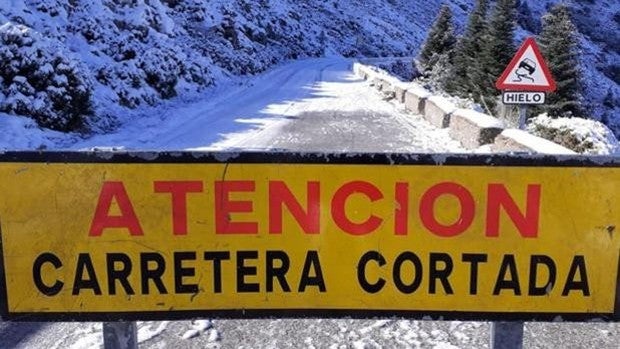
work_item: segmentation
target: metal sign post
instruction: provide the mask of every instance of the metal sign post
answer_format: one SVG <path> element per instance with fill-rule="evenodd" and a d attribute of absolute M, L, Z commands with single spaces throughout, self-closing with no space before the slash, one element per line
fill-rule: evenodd
<path fill-rule="evenodd" d="M 523 346 L 523 336 L 524 322 L 494 322 L 491 324 L 490 347 L 492 349 L 521 349 Z"/>
<path fill-rule="evenodd" d="M 546 101 L 546 93 L 555 91 L 557 86 L 534 38 L 527 38 L 496 82 L 495 86 L 502 91 L 502 102 L 506 105 L 519 105 L 519 130 L 526 130 L 527 105 L 543 105 Z M 490 347 L 494 349 L 521 349 L 523 345 L 523 332 L 524 322 L 495 322 L 491 324 Z"/>
<path fill-rule="evenodd" d="M 521 130 L 525 130 L 527 114 L 527 105 L 520 105 L 519 108 L 519 129 Z"/>
<path fill-rule="evenodd" d="M 137 336 L 137 326 L 136 322 L 104 322 L 103 325 L 104 349 L 138 349 Z"/>

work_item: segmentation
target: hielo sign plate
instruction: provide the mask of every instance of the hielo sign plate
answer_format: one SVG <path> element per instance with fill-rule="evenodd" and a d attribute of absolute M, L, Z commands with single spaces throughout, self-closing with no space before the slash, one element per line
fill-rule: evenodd
<path fill-rule="evenodd" d="M 537 105 L 544 104 L 546 99 L 546 94 L 543 92 L 534 92 L 512 91 L 504 91 L 502 94 L 502 103 L 508 105 Z"/>

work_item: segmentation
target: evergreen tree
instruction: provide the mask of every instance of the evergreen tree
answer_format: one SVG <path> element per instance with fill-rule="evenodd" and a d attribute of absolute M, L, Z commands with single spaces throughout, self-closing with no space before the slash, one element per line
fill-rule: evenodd
<path fill-rule="evenodd" d="M 453 22 L 453 16 L 449 6 L 443 4 L 439 13 L 428 34 L 427 38 L 419 55 L 418 60 L 423 73 L 427 75 L 443 56 L 448 56 L 448 61 L 451 61 L 456 41 Z"/>
<path fill-rule="evenodd" d="M 77 62 L 46 42 L 30 28 L 9 22 L 0 27 L 0 112 L 31 117 L 41 126 L 60 131 L 72 131 L 81 128 L 89 115 L 93 113 L 91 98 L 93 90 L 92 82 L 87 74 L 82 70 Z"/>
<path fill-rule="evenodd" d="M 516 24 L 516 5 L 515 0 L 498 0 L 496 4 L 488 24 L 487 32 L 484 38 L 481 60 L 483 64 L 482 70 L 477 71 L 482 73 L 474 79 L 479 89 L 474 91 L 477 100 L 481 101 L 491 110 L 496 104 L 496 96 L 500 93 L 495 88 L 494 84 L 506 67 L 512 58 L 515 52 L 514 42 L 514 32 Z"/>
<path fill-rule="evenodd" d="M 458 42 L 456 47 L 453 68 L 451 76 L 446 87 L 448 91 L 454 93 L 463 97 L 467 97 L 473 90 L 474 84 L 473 79 L 475 72 L 481 70 L 481 65 L 479 61 L 479 57 L 481 50 L 482 39 L 485 33 L 486 21 L 486 17 L 489 5 L 489 0 L 477 0 L 476 6 L 469 17 L 467 26 L 464 33 Z"/>
<path fill-rule="evenodd" d="M 578 57 L 579 47 L 576 28 L 570 18 L 569 8 L 561 3 L 553 7 L 548 14 L 544 15 L 542 21 L 542 29 L 539 39 L 541 49 L 550 69 L 551 73 L 557 84 L 557 91 L 548 95 L 547 103 L 543 108 L 551 117 L 574 116 L 583 116 L 585 112 L 583 104 L 581 76 Z"/>

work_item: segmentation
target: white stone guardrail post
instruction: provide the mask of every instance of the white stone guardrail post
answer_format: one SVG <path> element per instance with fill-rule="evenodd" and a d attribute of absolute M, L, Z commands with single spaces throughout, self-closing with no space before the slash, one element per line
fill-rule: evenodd
<path fill-rule="evenodd" d="M 380 91 L 393 91 L 396 101 L 404 104 L 405 109 L 415 114 L 420 114 L 430 123 L 439 128 L 449 128 L 449 133 L 451 137 L 461 142 L 463 146 L 469 149 L 475 149 L 483 145 L 490 145 L 491 152 L 498 153 L 520 152 L 553 154 L 574 154 L 576 153 L 560 145 L 517 129 L 506 129 L 501 121 L 489 115 L 466 109 L 460 109 L 445 97 L 433 95 L 418 84 L 403 82 L 376 68 L 355 61 L 352 68 L 356 75 L 368 81 Z"/>

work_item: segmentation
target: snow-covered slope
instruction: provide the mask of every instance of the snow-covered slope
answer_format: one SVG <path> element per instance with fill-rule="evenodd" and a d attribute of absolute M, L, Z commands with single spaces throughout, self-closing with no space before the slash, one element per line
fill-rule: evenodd
<path fill-rule="evenodd" d="M 0 111 L 29 115 L 46 112 L 39 108 L 52 92 L 46 90 L 49 85 L 60 95 L 59 88 L 71 89 L 73 82 L 63 68 L 71 65 L 73 73 L 91 95 L 92 107 L 84 109 L 87 115 L 85 123 L 96 130 L 105 130 L 115 125 L 117 116 L 144 114 L 144 105 L 158 105 L 163 100 L 173 98 L 187 99 L 196 97 L 204 89 L 228 80 L 233 76 L 255 74 L 286 60 L 325 55 L 362 56 L 412 56 L 416 54 L 440 6 L 440 2 L 400 0 L 231 0 L 1 0 L 0 8 L 0 32 L 21 32 L 47 53 L 33 62 L 48 70 L 51 82 L 42 88 L 35 88 L 38 75 L 21 77 L 31 67 L 24 62 L 16 81 L 0 81 Z M 575 1 L 577 21 L 583 33 L 585 72 L 589 102 L 594 107 L 592 117 L 604 120 L 620 132 L 620 90 L 618 86 L 618 50 L 616 45 L 618 28 L 618 3 L 614 0 Z M 537 30 L 537 20 L 552 1 L 521 0 L 521 24 L 530 30 Z M 463 27 L 475 0 L 449 0 L 459 27 Z M 14 50 L 22 50 L 24 45 L 11 42 Z M 56 56 L 67 64 L 53 63 Z M 524 30 L 520 30 L 519 37 L 529 34 Z"/>
<path fill-rule="evenodd" d="M 121 0 L 5 0 L 0 3 L 0 37 L 7 37 L 3 42 L 4 64 L 15 67 L 6 80 L 0 83 L 0 111 L 31 116 L 39 112 L 37 107 L 46 96 L 48 85 L 36 86 L 41 74 L 35 72 L 44 66 L 50 73 L 52 82 L 59 79 L 66 80 L 53 62 L 56 56 L 76 66 L 77 75 L 86 81 L 86 87 L 91 91 L 95 117 L 89 117 L 99 126 L 111 122 L 108 117 L 125 113 L 126 109 L 155 104 L 176 96 L 187 97 L 232 75 L 254 74 L 285 60 L 334 54 L 347 56 L 366 55 L 389 55 L 415 51 L 421 34 L 431 19 L 414 21 L 422 13 L 432 12 L 435 6 L 422 3 L 403 10 L 398 2 L 370 1 L 279 1 Z M 27 53 L 43 47 L 45 55 Z M 60 130 L 63 125 L 47 124 Z"/>
<path fill-rule="evenodd" d="M 572 18 L 580 33 L 582 73 L 584 77 L 586 100 L 591 110 L 591 118 L 601 121 L 609 126 L 615 132 L 616 136 L 620 136 L 620 17 L 620 2 L 616 0 L 573 0 L 565 1 L 572 9 Z M 522 8 L 526 7 L 530 10 L 533 26 L 529 29 L 537 30 L 539 19 L 557 0 L 529 1 L 522 1 L 521 13 L 528 11 Z"/>
<path fill-rule="evenodd" d="M 365 152 L 465 152 L 458 142 L 448 137 L 448 129 L 435 129 L 420 116 L 405 113 L 402 107 L 383 100 L 381 95 L 351 71 L 351 59 L 334 57 L 298 60 L 278 67 L 251 79 L 243 86 L 232 86 L 210 99 L 186 104 L 180 109 L 175 109 L 175 118 L 165 111 L 159 115 L 131 120 L 116 132 L 95 136 L 72 145 L 73 149 L 111 148 L 173 150 L 182 149 L 218 151 L 234 149 L 306 151 Z"/>

